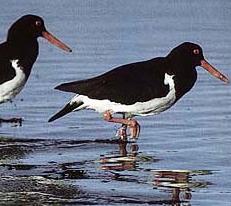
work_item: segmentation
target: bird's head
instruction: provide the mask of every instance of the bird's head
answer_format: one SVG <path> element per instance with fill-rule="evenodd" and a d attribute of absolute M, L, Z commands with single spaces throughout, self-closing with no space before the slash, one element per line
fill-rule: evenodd
<path fill-rule="evenodd" d="M 168 58 L 172 61 L 170 62 L 175 62 L 176 66 L 180 64 L 183 65 L 186 70 L 189 69 L 195 69 L 196 66 L 199 66 L 203 68 L 209 72 L 210 74 L 219 79 L 227 83 L 229 83 L 229 79 L 224 75 L 220 72 L 214 67 L 206 61 L 204 57 L 202 48 L 198 45 L 190 42 L 185 42 L 176 47 L 168 54 L 167 58 Z"/>
<path fill-rule="evenodd" d="M 31 14 L 20 17 L 16 22 L 13 23 L 8 32 L 7 41 L 16 42 L 16 43 L 20 42 L 23 43 L 28 41 L 32 41 L 38 38 L 38 37 L 42 37 L 46 39 L 51 43 L 62 49 L 66 51 L 71 52 L 71 50 L 68 46 L 63 43 L 50 33 L 47 30 L 45 26 L 44 21 L 41 17 L 34 15 L 29 15 Z"/>

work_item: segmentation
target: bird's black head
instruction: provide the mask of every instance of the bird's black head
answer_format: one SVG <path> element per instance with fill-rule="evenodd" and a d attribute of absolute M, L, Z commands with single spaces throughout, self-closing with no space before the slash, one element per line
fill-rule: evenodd
<path fill-rule="evenodd" d="M 21 45 L 30 42 L 37 41 L 37 37 L 42 37 L 46 39 L 51 43 L 66 51 L 71 52 L 71 49 L 47 31 L 43 20 L 41 17 L 34 15 L 29 14 L 21 17 L 11 26 L 8 32 L 7 41 L 12 43 L 14 44 Z"/>
<path fill-rule="evenodd" d="M 41 36 L 42 36 L 42 32 L 46 31 L 46 30 L 43 19 L 41 17 L 33 15 L 26 15 L 22 17 L 15 22 L 14 23 L 10 28 L 8 32 L 8 36 L 7 39 L 8 41 L 13 40 L 13 41 L 25 39 L 35 39 Z"/>
<path fill-rule="evenodd" d="M 227 77 L 221 73 L 205 60 L 202 49 L 199 45 L 189 42 L 185 42 L 176 47 L 169 53 L 167 57 L 170 61 L 172 65 L 174 65 L 176 72 L 186 73 L 195 70 L 196 65 L 197 66 L 201 66 L 211 74 L 216 77 L 225 82 L 228 83 L 229 81 Z"/>
<path fill-rule="evenodd" d="M 177 62 L 181 64 L 186 66 L 186 68 L 194 68 L 197 66 L 201 66 L 201 60 L 204 60 L 203 52 L 201 47 L 199 45 L 189 42 L 185 42 L 176 47 L 169 53 L 168 58 L 172 59 L 172 60 Z"/>

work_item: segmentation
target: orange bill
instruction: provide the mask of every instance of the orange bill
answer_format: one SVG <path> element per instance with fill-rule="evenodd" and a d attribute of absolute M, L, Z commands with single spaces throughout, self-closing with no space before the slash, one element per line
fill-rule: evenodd
<path fill-rule="evenodd" d="M 66 45 L 50 33 L 47 31 L 43 31 L 42 34 L 42 36 L 46 39 L 52 44 L 68 52 L 72 52 L 72 50 Z"/>
<path fill-rule="evenodd" d="M 229 79 L 223 74 L 220 72 L 205 60 L 201 60 L 201 67 L 202 67 L 206 70 L 212 75 L 217 78 L 225 82 L 225 83 L 229 83 Z"/>

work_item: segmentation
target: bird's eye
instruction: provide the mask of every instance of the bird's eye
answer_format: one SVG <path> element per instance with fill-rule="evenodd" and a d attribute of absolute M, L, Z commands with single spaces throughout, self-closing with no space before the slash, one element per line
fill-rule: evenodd
<path fill-rule="evenodd" d="M 195 49 L 194 48 L 193 53 L 197 55 L 198 54 L 200 53 L 199 49 Z"/>
<path fill-rule="evenodd" d="M 35 24 L 38 28 L 39 27 L 42 25 L 42 22 L 38 20 L 38 21 L 35 22 Z"/>

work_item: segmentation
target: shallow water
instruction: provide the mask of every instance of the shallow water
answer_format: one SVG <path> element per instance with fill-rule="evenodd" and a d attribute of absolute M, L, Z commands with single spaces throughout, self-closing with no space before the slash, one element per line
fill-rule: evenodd
<path fill-rule="evenodd" d="M 23 127 L 2 124 L 0 128 L 0 157 L 0 176 L 0 204 L 22 204 L 40 203 L 46 205 L 61 204 L 136 205 L 146 204 L 167 205 L 229 205 L 231 201 L 230 148 L 231 90 L 229 85 L 225 85 L 198 67 L 198 80 L 194 88 L 173 107 L 160 115 L 156 116 L 138 118 L 142 128 L 139 140 L 135 143 L 122 144 L 113 140 L 118 126 L 102 121 L 102 115 L 89 111 L 73 113 L 51 124 L 47 123 L 48 118 L 70 99 L 72 95 L 53 90 L 59 83 L 87 78 L 100 74 L 118 65 L 149 59 L 158 56 L 164 56 L 174 47 L 185 40 L 198 43 L 203 47 L 205 57 L 221 71 L 230 76 L 231 59 L 229 58 L 231 51 L 230 21 L 231 17 L 231 2 L 227 1 L 145 1 L 106 0 L 52 1 L 20 1 L 20 5 L 17 0 L 1 2 L 0 37 L 4 39 L 9 25 L 22 14 L 33 13 L 43 16 L 48 30 L 72 47 L 73 53 L 69 55 L 40 39 L 40 54 L 25 88 L 13 103 L 2 104 L 0 111 L 3 117 L 19 116 L 24 118 Z"/>

